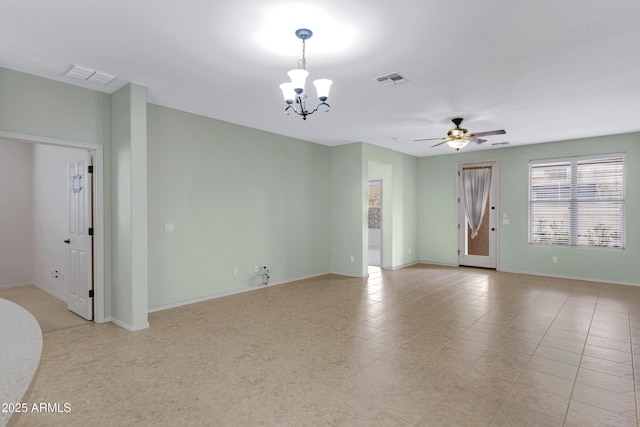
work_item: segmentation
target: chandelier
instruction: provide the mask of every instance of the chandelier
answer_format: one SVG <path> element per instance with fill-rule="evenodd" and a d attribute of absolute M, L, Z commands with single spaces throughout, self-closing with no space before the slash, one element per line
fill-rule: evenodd
<path fill-rule="evenodd" d="M 313 110 L 308 110 L 306 105 L 307 95 L 305 88 L 305 82 L 309 73 L 306 69 L 305 46 L 305 41 L 313 35 L 312 31 L 308 29 L 298 29 L 295 33 L 298 38 L 302 40 L 302 58 L 298 64 L 298 68 L 291 70 L 287 73 L 291 80 L 290 82 L 282 83 L 280 86 L 286 105 L 285 112 L 287 115 L 292 111 L 306 120 L 307 116 L 316 112 L 320 106 L 325 106 L 329 112 L 330 106 L 325 102 L 328 98 L 332 80 L 326 79 L 318 79 L 312 82 L 316 88 L 317 95 L 320 102 Z"/>

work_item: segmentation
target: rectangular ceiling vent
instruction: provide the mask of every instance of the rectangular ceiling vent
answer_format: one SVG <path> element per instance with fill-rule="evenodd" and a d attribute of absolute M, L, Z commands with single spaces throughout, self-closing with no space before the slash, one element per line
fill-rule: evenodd
<path fill-rule="evenodd" d="M 404 77 L 397 73 L 392 73 L 387 75 L 386 75 L 375 78 L 378 82 L 386 86 L 396 85 L 405 81 Z"/>
<path fill-rule="evenodd" d="M 511 143 L 507 142 L 502 142 L 498 143 L 494 143 L 491 145 L 496 146 L 501 146 L 508 145 Z"/>
<path fill-rule="evenodd" d="M 107 85 L 118 77 L 109 74 L 86 67 L 77 65 L 72 65 L 65 73 L 64 75 L 69 76 L 68 77 L 89 82 L 100 85 Z"/>

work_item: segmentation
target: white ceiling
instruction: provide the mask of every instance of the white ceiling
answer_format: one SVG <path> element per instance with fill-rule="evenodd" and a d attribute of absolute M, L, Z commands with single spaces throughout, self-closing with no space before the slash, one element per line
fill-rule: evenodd
<path fill-rule="evenodd" d="M 430 148 L 435 142 L 412 142 L 416 139 L 445 136 L 453 117 L 463 117 L 470 133 L 505 128 L 507 135 L 493 136 L 482 146 L 471 144 L 464 150 L 493 149 L 491 144 L 505 141 L 518 145 L 640 131 L 640 0 L 547 0 L 525 1 L 501 0 L 366 0 L 271 0 L 3 0 L 0 18 L 0 66 L 110 93 L 129 82 L 147 86 L 149 102 L 330 146 L 362 141 L 421 157 L 453 152 L 447 145 Z M 332 78 L 331 112 L 317 112 L 306 120 L 283 114 L 284 105 L 278 85 L 287 80 L 286 71 L 297 66 L 302 44 L 294 35 L 295 29 L 309 27 L 315 34 L 307 43 L 306 56 L 309 79 Z M 74 63 L 119 76 L 106 87 L 71 79 L 62 74 Z M 407 80 L 397 86 L 382 86 L 374 78 L 397 71 Z M 312 101 L 316 90 L 309 88 Z"/>

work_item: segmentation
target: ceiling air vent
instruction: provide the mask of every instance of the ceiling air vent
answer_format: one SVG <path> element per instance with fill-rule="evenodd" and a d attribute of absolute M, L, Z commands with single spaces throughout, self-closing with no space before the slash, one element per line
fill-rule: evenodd
<path fill-rule="evenodd" d="M 386 86 L 395 85 L 396 85 L 405 81 L 404 77 L 397 73 L 393 73 L 386 75 L 375 78 L 378 82 Z"/>
<path fill-rule="evenodd" d="M 106 73 L 92 69 L 87 67 L 77 65 L 73 65 L 66 71 L 65 75 L 72 78 L 89 82 L 100 85 L 106 85 L 112 81 L 116 79 L 116 76 L 110 75 Z"/>
<path fill-rule="evenodd" d="M 503 146 L 511 144 L 508 142 L 501 142 L 499 143 L 493 143 L 492 146 Z"/>

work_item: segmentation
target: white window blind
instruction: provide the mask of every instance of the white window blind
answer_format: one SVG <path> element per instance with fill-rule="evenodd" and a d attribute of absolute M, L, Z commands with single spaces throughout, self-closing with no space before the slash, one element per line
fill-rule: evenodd
<path fill-rule="evenodd" d="M 619 248 L 624 248 L 625 225 L 624 154 L 617 154 L 595 157 L 584 157 L 530 162 L 530 185 L 529 240 L 530 244 L 585 246 Z"/>

